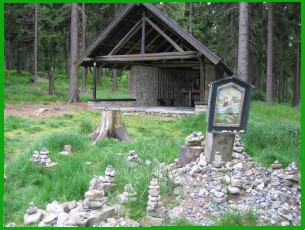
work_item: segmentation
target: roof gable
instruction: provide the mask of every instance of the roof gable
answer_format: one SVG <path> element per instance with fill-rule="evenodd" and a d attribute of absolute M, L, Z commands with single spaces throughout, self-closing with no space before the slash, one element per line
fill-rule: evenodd
<path fill-rule="evenodd" d="M 80 57 L 76 63 L 77 66 L 82 65 L 86 65 L 86 62 L 91 62 L 98 57 L 101 62 L 117 62 L 119 59 L 121 63 L 128 62 L 139 62 L 143 63 L 144 58 L 149 63 L 158 61 L 157 54 L 166 53 L 168 59 L 185 61 L 185 63 L 191 63 L 196 61 L 200 55 L 204 56 L 206 60 L 214 65 L 218 65 L 227 73 L 232 74 L 231 70 L 222 62 L 220 58 L 201 43 L 195 38 L 184 30 L 176 23 L 169 18 L 158 9 L 151 4 L 144 4 L 131 4 L 126 7 L 119 16 L 115 19 L 105 28 Z M 142 54 L 138 59 L 134 58 L 136 54 Z M 119 56 L 125 55 L 125 58 L 118 59 Z M 159 59 L 164 55 L 159 55 Z"/>

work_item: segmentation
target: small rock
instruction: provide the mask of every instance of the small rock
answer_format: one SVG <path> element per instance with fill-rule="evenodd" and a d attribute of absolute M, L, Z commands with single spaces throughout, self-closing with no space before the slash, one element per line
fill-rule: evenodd
<path fill-rule="evenodd" d="M 145 217 L 141 220 L 140 225 L 142 227 L 158 226 L 162 226 L 164 223 L 162 218 L 159 218 L 148 216 L 146 217 Z"/>
<path fill-rule="evenodd" d="M 240 193 L 240 189 L 236 187 L 228 187 L 228 189 L 227 189 L 230 195 L 231 194 L 235 194 L 233 195 L 238 194 Z"/>

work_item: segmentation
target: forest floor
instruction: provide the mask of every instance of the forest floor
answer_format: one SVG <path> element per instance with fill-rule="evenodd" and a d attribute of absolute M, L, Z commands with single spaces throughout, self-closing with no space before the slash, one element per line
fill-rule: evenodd
<path fill-rule="evenodd" d="M 42 104 L 32 104 L 28 103 L 14 104 L 6 104 L 4 107 L 4 114 L 5 116 L 9 115 L 13 115 L 22 117 L 26 118 L 27 117 L 35 116 L 38 110 L 41 109 L 46 109 L 45 111 L 38 116 L 37 117 L 45 118 L 55 116 L 63 115 L 71 112 L 72 109 L 80 109 L 90 111 L 92 111 L 85 102 L 82 102 L 78 103 L 48 103 L 48 105 Z"/>

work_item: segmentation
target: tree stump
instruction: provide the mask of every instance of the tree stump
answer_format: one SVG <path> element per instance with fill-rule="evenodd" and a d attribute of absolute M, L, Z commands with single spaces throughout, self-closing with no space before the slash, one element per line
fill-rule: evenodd
<path fill-rule="evenodd" d="M 123 121 L 122 122 L 121 112 L 116 110 L 115 111 L 109 110 L 105 110 L 102 114 L 101 121 L 99 127 L 95 130 L 93 134 L 91 135 L 93 140 L 93 144 L 96 144 L 97 141 L 101 140 L 106 137 L 120 139 L 118 140 L 125 141 L 132 141 L 132 139 L 125 128 Z"/>

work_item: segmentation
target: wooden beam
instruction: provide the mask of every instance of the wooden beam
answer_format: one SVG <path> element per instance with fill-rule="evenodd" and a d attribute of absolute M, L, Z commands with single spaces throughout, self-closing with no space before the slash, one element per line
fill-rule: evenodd
<path fill-rule="evenodd" d="M 148 49 L 158 38 L 162 35 L 159 34 L 153 38 L 147 45 L 146 48 Z M 152 29 L 153 29 L 153 28 L 152 27 Z"/>
<path fill-rule="evenodd" d="M 114 48 L 108 55 L 112 55 L 116 53 L 132 36 L 141 28 L 140 24 L 142 23 L 142 20 L 139 20 L 133 27 L 125 36 Z"/>
<path fill-rule="evenodd" d="M 177 63 L 170 63 L 172 62 L 166 63 L 162 63 L 164 62 L 160 63 L 161 62 L 156 63 L 155 62 L 151 64 L 151 66 L 158 67 L 176 68 L 199 68 L 199 63 L 195 64 L 186 62 L 180 63 L 181 62 Z"/>
<path fill-rule="evenodd" d="M 135 47 L 139 45 L 142 40 L 141 38 L 140 40 L 139 40 L 136 42 L 135 43 L 126 53 L 127 54 L 129 54 Z M 145 34 L 146 38 L 153 30 L 153 28 L 150 28 L 146 35 Z M 146 47 L 147 49 L 147 46 Z"/>
<path fill-rule="evenodd" d="M 146 37 L 145 30 L 145 10 L 143 11 L 142 26 L 142 32 L 141 47 L 141 54 L 144 54 L 145 52 L 145 35 Z"/>
<path fill-rule="evenodd" d="M 140 54 L 121 55 L 101 56 L 96 56 L 95 60 L 103 62 L 113 62 L 111 63 L 120 62 L 143 61 L 154 61 L 158 60 L 185 59 L 198 58 L 202 55 L 200 52 L 194 51 L 187 51 L 183 52 L 176 52 L 160 53 Z"/>
<path fill-rule="evenodd" d="M 155 24 L 149 19 L 146 17 L 145 16 L 145 21 L 146 21 L 156 30 L 172 45 L 180 52 L 183 52 L 183 49 L 179 46 L 167 35 Z"/>
<path fill-rule="evenodd" d="M 96 97 L 96 92 L 97 78 L 97 74 L 96 63 L 94 60 L 94 66 L 93 81 L 93 98 L 95 101 Z"/>
<path fill-rule="evenodd" d="M 201 102 L 205 102 L 206 98 L 205 100 L 205 72 L 204 68 L 205 63 L 204 58 L 200 58 L 199 60 L 200 66 L 200 100 Z"/>

